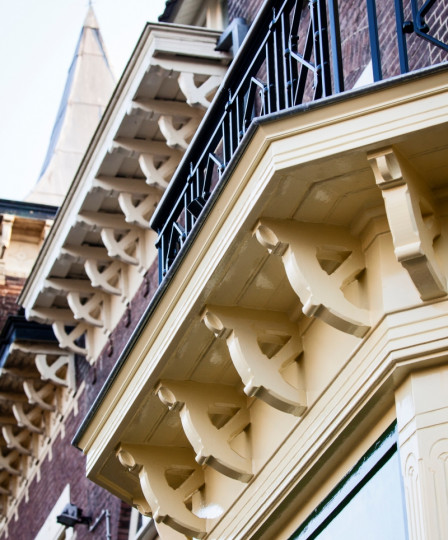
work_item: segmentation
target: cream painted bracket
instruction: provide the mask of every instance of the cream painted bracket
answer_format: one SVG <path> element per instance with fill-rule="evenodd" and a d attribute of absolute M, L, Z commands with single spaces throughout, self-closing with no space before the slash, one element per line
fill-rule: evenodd
<path fill-rule="evenodd" d="M 435 207 L 431 194 L 407 161 L 394 149 L 390 147 L 368 154 L 368 159 L 374 173 L 376 181 L 382 192 L 397 259 L 407 271 L 423 300 L 428 300 L 446 295 L 447 290 L 446 278 L 434 252 L 434 241 L 440 234 L 440 227 L 436 217 Z"/>
<path fill-rule="evenodd" d="M 206 384 L 190 381 L 162 381 L 159 386 L 157 392 L 160 399 L 171 410 L 179 410 L 180 416 L 184 431 L 196 454 L 195 460 L 201 465 L 207 464 L 222 474 L 247 483 L 252 477 L 250 459 L 242 456 L 230 446 L 231 441 L 245 430 L 250 422 L 249 412 L 246 406 L 246 397 L 230 386 L 215 384 Z M 217 418 L 217 425 L 212 421 L 212 417 Z M 223 420 L 225 424 L 220 425 Z"/>
<path fill-rule="evenodd" d="M 298 416 L 302 415 L 306 408 L 306 391 L 302 388 L 297 388 L 286 381 L 282 373 L 287 367 L 297 361 L 302 352 L 302 343 L 297 325 L 293 324 L 284 313 L 218 306 L 207 306 L 204 311 L 203 322 L 216 336 L 225 339 L 234 365 L 245 386 L 244 391 L 248 396 L 255 396 L 275 408 Z"/>
<path fill-rule="evenodd" d="M 122 466 L 130 471 L 137 470 L 144 498 L 151 510 L 155 523 L 164 523 L 182 534 L 199 538 L 205 537 L 206 525 L 205 519 L 200 518 L 187 508 L 186 504 L 190 503 L 193 495 L 199 491 L 204 484 L 204 477 L 202 468 L 195 462 L 193 453 L 190 448 L 168 447 L 154 447 L 142 444 L 122 444 L 117 452 L 117 456 Z M 137 499 L 134 503 L 145 509 L 146 505 Z"/>
<path fill-rule="evenodd" d="M 281 256 L 289 282 L 303 305 L 303 313 L 310 317 L 316 317 L 337 329 L 358 337 L 363 337 L 370 328 L 369 311 L 356 306 L 343 295 L 343 288 L 357 279 L 365 267 L 364 259 L 359 242 L 345 228 L 331 225 L 308 223 L 301 223 L 291 220 L 279 220 L 263 219 L 256 225 L 254 233 L 259 243 L 267 249 L 270 254 Z"/>

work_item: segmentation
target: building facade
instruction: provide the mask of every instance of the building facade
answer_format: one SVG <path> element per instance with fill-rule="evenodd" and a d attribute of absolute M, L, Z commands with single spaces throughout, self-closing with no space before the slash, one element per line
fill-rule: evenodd
<path fill-rule="evenodd" d="M 112 538 L 347 538 L 448 538 L 446 466 L 448 453 L 447 274 L 448 89 L 446 3 L 378 2 L 232 2 L 169 1 L 159 23 L 147 25 L 103 115 L 20 296 L 28 321 L 51 326 L 59 357 L 69 358 L 63 371 L 67 408 L 57 419 L 62 435 L 49 444 L 51 456 L 41 459 L 39 482 L 28 490 L 31 501 L 42 488 L 49 494 L 30 539 L 51 529 L 61 507 L 71 501 L 94 521 L 67 529 L 59 524 L 54 537 L 101 538 L 110 525 Z M 73 479 L 70 464 L 84 461 L 82 453 L 68 446 L 68 439 L 86 455 L 86 476 L 98 486 L 88 488 L 84 477 L 66 488 L 57 471 Z M 6 515 L 5 524 L 12 538 L 30 506 L 24 500 L 15 520 Z M 22 442 L 24 460 L 33 461 L 29 433 Z M 30 425 L 42 430 L 42 420 L 25 409 Z M 39 353 L 48 369 L 56 365 L 51 353 Z M 69 384 L 70 365 L 76 373 L 76 383 Z M 5 491 L 14 474 L 6 469 Z"/>

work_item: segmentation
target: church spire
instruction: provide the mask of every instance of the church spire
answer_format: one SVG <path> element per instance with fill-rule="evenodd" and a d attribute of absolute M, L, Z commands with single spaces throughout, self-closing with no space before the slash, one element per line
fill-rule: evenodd
<path fill-rule="evenodd" d="M 115 79 L 110 68 L 96 17 L 90 3 L 70 68 L 45 159 L 38 181 L 26 199 L 30 202 L 37 202 L 59 206 L 63 200 L 101 116 L 107 104 L 115 84 Z"/>

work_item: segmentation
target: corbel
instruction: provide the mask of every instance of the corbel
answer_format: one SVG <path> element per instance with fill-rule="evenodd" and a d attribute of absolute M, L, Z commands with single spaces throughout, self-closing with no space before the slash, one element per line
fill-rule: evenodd
<path fill-rule="evenodd" d="M 29 404 L 33 405 L 37 405 L 40 409 L 52 412 L 56 411 L 55 398 L 55 388 L 53 384 L 49 383 L 46 384 L 39 389 L 35 388 L 34 381 L 28 380 L 23 382 L 23 387 L 28 400 Z"/>
<path fill-rule="evenodd" d="M 35 357 L 36 366 L 40 374 L 41 379 L 45 381 L 49 381 L 58 386 L 62 386 L 74 391 L 76 387 L 75 362 L 73 354 L 60 355 L 53 363 L 49 364 L 48 359 L 48 355 L 44 354 L 37 354 Z"/>
<path fill-rule="evenodd" d="M 117 237 L 117 230 L 106 228 L 101 231 L 101 238 L 108 252 L 110 258 L 124 263 L 130 265 L 138 265 L 139 261 L 136 257 L 129 253 L 135 250 L 135 245 L 139 242 L 142 232 L 135 229 L 128 230 L 125 234 L 118 234 L 118 240 Z"/>
<path fill-rule="evenodd" d="M 13 225 L 15 220 L 15 216 L 8 214 L 3 214 L 1 222 L 1 229 L 0 252 L 0 259 L 4 257 L 4 253 L 9 247 L 11 239 Z"/>
<path fill-rule="evenodd" d="M 61 250 L 61 255 L 71 257 L 74 261 L 80 264 L 84 264 L 85 261 L 90 259 L 99 262 L 109 262 L 109 256 L 106 249 L 103 247 L 84 245 L 76 246 L 78 245 L 65 245 Z"/>
<path fill-rule="evenodd" d="M 12 450 L 16 450 L 19 454 L 23 455 L 32 456 L 33 454 L 32 448 L 31 448 L 33 436 L 25 429 L 20 430 L 17 434 L 14 435 L 13 426 L 3 426 L 2 429 L 2 433 L 6 443 L 7 447 Z"/>
<path fill-rule="evenodd" d="M 191 117 L 202 118 L 203 112 L 199 109 L 193 108 L 184 102 L 182 101 L 178 101 L 158 99 L 139 98 L 132 101 L 133 106 L 150 113 L 154 113 L 160 115 L 167 115 L 179 117 L 189 118 Z"/>
<path fill-rule="evenodd" d="M 218 75 L 211 75 L 202 83 L 196 86 L 195 78 L 195 74 L 190 72 L 182 72 L 179 74 L 178 81 L 179 87 L 186 98 L 186 102 L 191 106 L 194 107 L 198 106 L 204 109 L 208 109 L 211 103 L 211 99 L 207 99 L 213 94 L 214 95 L 222 80 L 222 76 Z"/>
<path fill-rule="evenodd" d="M 81 323 L 73 325 L 67 325 L 62 321 L 57 321 L 53 323 L 52 328 L 61 348 L 66 349 L 77 354 L 83 355 L 87 355 L 87 348 L 76 344 L 76 341 L 86 334 L 89 328 L 89 326 L 85 323 Z"/>
<path fill-rule="evenodd" d="M 200 119 L 195 117 L 191 118 L 179 128 L 174 127 L 173 116 L 164 116 L 159 117 L 158 124 L 161 132 L 166 140 L 166 144 L 170 147 L 185 151 L 188 147 L 190 141 L 199 126 Z"/>
<path fill-rule="evenodd" d="M 149 222 L 160 199 L 164 191 L 156 187 L 152 187 L 152 192 L 148 194 L 141 200 L 134 204 L 134 199 L 131 193 L 120 193 L 118 197 L 118 201 L 121 209 L 125 216 L 126 222 L 144 229 L 150 229 Z"/>
<path fill-rule="evenodd" d="M 183 153 L 179 152 L 175 154 L 163 159 L 160 157 L 149 154 L 141 154 L 139 157 L 139 164 L 142 171 L 146 178 L 146 183 L 149 185 L 155 185 L 165 189 L 168 187 L 169 182 L 179 163 Z"/>
<path fill-rule="evenodd" d="M 161 401 L 171 410 L 179 410 L 180 416 L 184 431 L 196 454 L 195 460 L 201 465 L 209 465 L 219 472 L 231 478 L 246 482 L 252 478 L 251 461 L 248 457 L 243 457 L 231 447 L 230 443 L 247 428 L 250 422 L 250 418 L 246 403 L 246 397 L 242 395 L 233 387 L 219 384 L 206 384 L 190 381 L 162 381 L 159 386 L 157 392 Z"/>
<path fill-rule="evenodd" d="M 434 240 L 440 236 L 440 225 L 436 216 L 435 206 L 431 192 L 405 158 L 392 146 L 369 154 L 367 157 L 373 171 L 377 185 L 381 190 L 385 204 L 386 213 L 393 240 L 395 253 L 397 259 L 407 271 L 420 295 L 423 301 L 447 295 L 446 277 L 436 257 L 434 249 Z"/>
<path fill-rule="evenodd" d="M 27 413 L 25 412 L 24 405 L 20 403 L 15 403 L 12 407 L 13 414 L 17 421 L 18 426 L 27 430 L 31 433 L 36 433 L 42 435 L 45 433 L 45 429 L 43 425 L 43 414 L 41 409 L 37 406 L 32 409 Z"/>
<path fill-rule="evenodd" d="M 108 294 L 119 296 L 123 295 L 122 287 L 121 287 L 123 264 L 119 261 L 114 261 L 106 265 L 101 264 L 95 260 L 90 259 L 85 262 L 84 266 L 86 273 L 90 280 L 93 287 L 102 291 Z"/>
<path fill-rule="evenodd" d="M 206 519 L 200 518 L 187 508 L 187 504 L 191 503 L 192 496 L 204 486 L 204 477 L 202 468 L 195 462 L 193 453 L 190 448 L 167 447 L 156 447 L 143 444 L 123 444 L 118 448 L 117 456 L 122 466 L 130 471 L 137 470 L 143 495 L 151 509 L 153 517 L 156 523 L 164 523 L 181 533 L 198 538 L 203 538 L 206 533 Z"/>
<path fill-rule="evenodd" d="M 77 216 L 77 224 L 81 225 L 89 230 L 101 232 L 102 229 L 107 228 L 111 228 L 120 231 L 129 231 L 129 226 L 121 213 L 113 213 L 99 212 L 85 211 L 79 213 Z"/>
<path fill-rule="evenodd" d="M 158 141 L 147 139 L 140 139 L 125 137 L 116 137 L 112 144 L 112 149 L 117 148 L 121 149 L 128 153 L 132 157 L 138 158 L 142 154 L 151 154 L 157 156 L 163 156 L 165 157 L 173 155 L 178 155 L 178 151 L 167 146 L 165 142 Z"/>
<path fill-rule="evenodd" d="M 261 219 L 255 227 L 254 234 L 259 243 L 271 254 L 281 256 L 288 280 L 303 305 L 302 311 L 306 316 L 318 318 L 337 329 L 358 337 L 364 336 L 370 327 L 369 312 L 355 305 L 344 296 L 343 288 L 356 280 L 365 269 L 365 262 L 359 241 L 350 234 L 346 228 L 332 225 L 301 223 L 291 220 L 281 220 Z"/>
<path fill-rule="evenodd" d="M 44 279 L 43 289 L 50 292 L 54 294 L 59 294 L 68 292 L 73 291 L 79 293 L 90 294 L 94 291 L 89 281 L 84 279 L 51 278 Z"/>
<path fill-rule="evenodd" d="M 101 291 L 89 297 L 85 296 L 75 292 L 69 292 L 67 295 L 67 302 L 74 315 L 75 320 L 87 323 L 86 324 L 101 328 L 105 325 L 104 320 L 105 300 L 105 296 Z"/>
<path fill-rule="evenodd" d="M 220 306 L 206 306 L 202 316 L 203 322 L 217 337 L 225 339 L 227 344 L 232 361 L 244 385 L 244 392 L 249 396 L 255 396 L 279 410 L 298 416 L 302 415 L 308 405 L 304 388 L 296 388 L 285 379 L 283 373 L 286 368 L 298 360 L 303 351 L 301 338 L 297 325 L 291 322 L 284 313 Z"/>
<path fill-rule="evenodd" d="M 23 476 L 23 473 L 21 465 L 21 455 L 16 451 L 14 450 L 7 453 L 5 457 L 1 451 L 0 454 L 0 470 L 6 471 L 9 474 L 15 476 Z M 13 465 L 16 464 L 16 466 Z"/>

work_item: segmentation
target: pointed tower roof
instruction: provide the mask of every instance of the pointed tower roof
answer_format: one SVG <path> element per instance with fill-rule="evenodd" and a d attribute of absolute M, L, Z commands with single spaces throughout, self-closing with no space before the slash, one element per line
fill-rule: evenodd
<path fill-rule="evenodd" d="M 49 204 L 59 206 L 62 202 L 89 142 L 108 102 L 115 84 L 115 79 L 111 71 L 93 7 L 89 6 L 70 68 L 45 159 L 38 181 L 26 199 L 28 201 Z"/>

